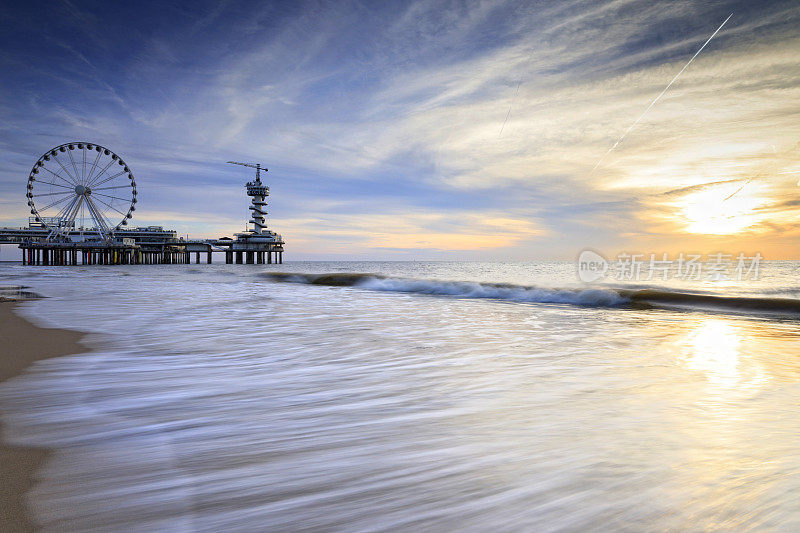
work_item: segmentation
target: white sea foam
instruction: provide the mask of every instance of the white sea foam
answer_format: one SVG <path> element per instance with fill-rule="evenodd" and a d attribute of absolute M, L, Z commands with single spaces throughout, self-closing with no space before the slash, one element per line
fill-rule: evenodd
<path fill-rule="evenodd" d="M 88 330 L 95 352 L 42 361 L 22 376 L 0 385 L 6 437 L 18 444 L 51 446 L 55 450 L 28 499 L 45 530 L 81 530 L 100 525 L 112 530 L 271 530 L 490 529 L 499 531 L 628 527 L 632 529 L 706 529 L 723 522 L 733 528 L 798 529 L 800 518 L 794 496 L 800 488 L 800 460 L 796 455 L 799 337 L 795 321 L 659 311 L 615 310 L 612 290 L 552 289 L 565 279 L 522 279 L 482 265 L 213 265 L 184 275 L 180 267 L 40 268 L 26 285 L 50 298 L 22 304 L 24 315 L 45 325 Z M 308 284 L 309 271 L 324 275 L 337 269 L 341 272 L 378 271 L 346 287 Z M 257 274 L 268 269 L 292 270 L 297 283 L 266 283 Z M 425 298 L 418 293 L 456 297 Z"/>
<path fill-rule="evenodd" d="M 589 306 L 618 306 L 631 302 L 616 291 L 599 289 L 573 290 L 557 290 L 533 287 L 525 287 L 503 286 L 483 283 L 383 278 L 368 276 L 355 285 L 367 289 L 381 291 L 414 293 L 434 295 L 444 295 L 471 298 L 487 298 L 517 302 L 567 304 Z"/>

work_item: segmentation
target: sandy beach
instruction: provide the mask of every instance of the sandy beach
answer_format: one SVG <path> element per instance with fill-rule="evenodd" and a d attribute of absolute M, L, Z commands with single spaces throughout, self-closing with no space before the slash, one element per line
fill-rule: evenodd
<path fill-rule="evenodd" d="M 0 301 L 0 381 L 4 381 L 20 374 L 36 361 L 43 359 L 81 352 L 86 350 L 80 343 L 83 333 L 59 329 L 39 328 L 13 312 L 18 303 L 13 301 Z M 34 484 L 37 469 L 47 457 L 49 452 L 47 448 L 13 446 L 0 442 L 0 478 L 4 479 L 0 487 L 0 532 L 32 531 L 36 529 L 26 505 L 25 493 Z M 0 404 L 0 413 L 4 407 Z"/>

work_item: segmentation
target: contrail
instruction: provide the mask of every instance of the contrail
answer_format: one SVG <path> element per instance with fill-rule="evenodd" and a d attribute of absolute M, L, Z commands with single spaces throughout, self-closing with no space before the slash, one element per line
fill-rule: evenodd
<path fill-rule="evenodd" d="M 694 55 L 675 76 L 664 89 L 650 104 L 644 111 L 613 145 L 600 159 L 589 174 L 594 172 L 602 162 L 608 154 L 612 152 L 624 139 L 627 135 L 644 117 L 656 103 L 667 91 L 671 86 L 716 35 L 734 14 L 732 12 L 708 39 L 698 50 Z"/>
<path fill-rule="evenodd" d="M 734 192 L 728 196 L 724 199 L 723 199 L 721 203 L 725 202 L 740 192 L 745 186 L 755 179 L 751 177 Z"/>
<path fill-rule="evenodd" d="M 740 187 L 733 193 L 724 199 L 723 202 L 727 201 L 729 199 L 740 192 L 745 186 L 751 182 L 755 178 L 750 178 Z M 799 174 L 800 170 L 794 170 L 790 171 L 785 171 L 777 172 L 777 174 Z M 773 144 L 773 152 L 777 154 L 777 151 Z M 800 186 L 800 181 L 798 181 L 797 185 Z"/>
<path fill-rule="evenodd" d="M 519 82 L 516 89 L 514 96 L 512 99 L 510 106 L 504 121 L 501 127 L 500 131 L 498 135 L 498 139 L 500 137 L 507 122 L 509 118 L 512 107 L 518 93 L 520 86 L 521 82 Z"/>

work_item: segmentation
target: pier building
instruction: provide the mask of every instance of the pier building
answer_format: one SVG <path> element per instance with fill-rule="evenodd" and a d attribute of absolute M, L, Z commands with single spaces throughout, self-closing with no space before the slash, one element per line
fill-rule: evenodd
<path fill-rule="evenodd" d="M 13 228 L 0 228 L 0 244 L 17 244 L 21 251 L 23 265 L 56 265 L 61 266 L 127 264 L 182 264 L 206 262 L 211 265 L 214 252 L 224 253 L 227 264 L 270 264 L 283 262 L 284 241 L 282 236 L 268 229 L 266 224 L 268 188 L 261 180 L 261 171 L 268 171 L 260 164 L 229 162 L 256 169 L 256 179 L 246 184 L 247 195 L 251 198 L 251 215 L 247 230 L 231 237 L 191 240 L 182 238 L 173 230 L 165 230 L 162 226 L 128 227 L 138 204 L 136 181 L 129 166 L 111 150 L 92 142 L 72 142 L 55 147 L 41 156 L 34 165 L 28 177 L 26 197 L 31 216 L 27 227 Z"/>

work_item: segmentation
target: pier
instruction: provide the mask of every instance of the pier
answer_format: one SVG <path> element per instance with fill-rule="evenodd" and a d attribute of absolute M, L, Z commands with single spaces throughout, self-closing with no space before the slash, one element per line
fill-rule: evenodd
<path fill-rule="evenodd" d="M 214 252 L 224 254 L 226 264 L 283 264 L 284 242 L 282 236 L 268 229 L 266 224 L 268 188 L 261 180 L 261 172 L 268 170 L 260 164 L 227 162 L 255 169 L 255 180 L 246 184 L 247 195 L 251 198 L 251 215 L 247 230 L 230 237 L 193 240 L 179 238 L 175 230 L 165 230 L 162 226 L 127 227 L 138 202 L 136 183 L 129 166 L 118 156 L 106 148 L 90 142 L 72 142 L 55 147 L 39 158 L 29 174 L 26 195 L 32 216 L 28 220 L 28 228 L 0 228 L 0 244 L 17 244 L 22 252 L 22 265 L 41 266 L 113 265 L 143 265 L 212 264 Z"/>

